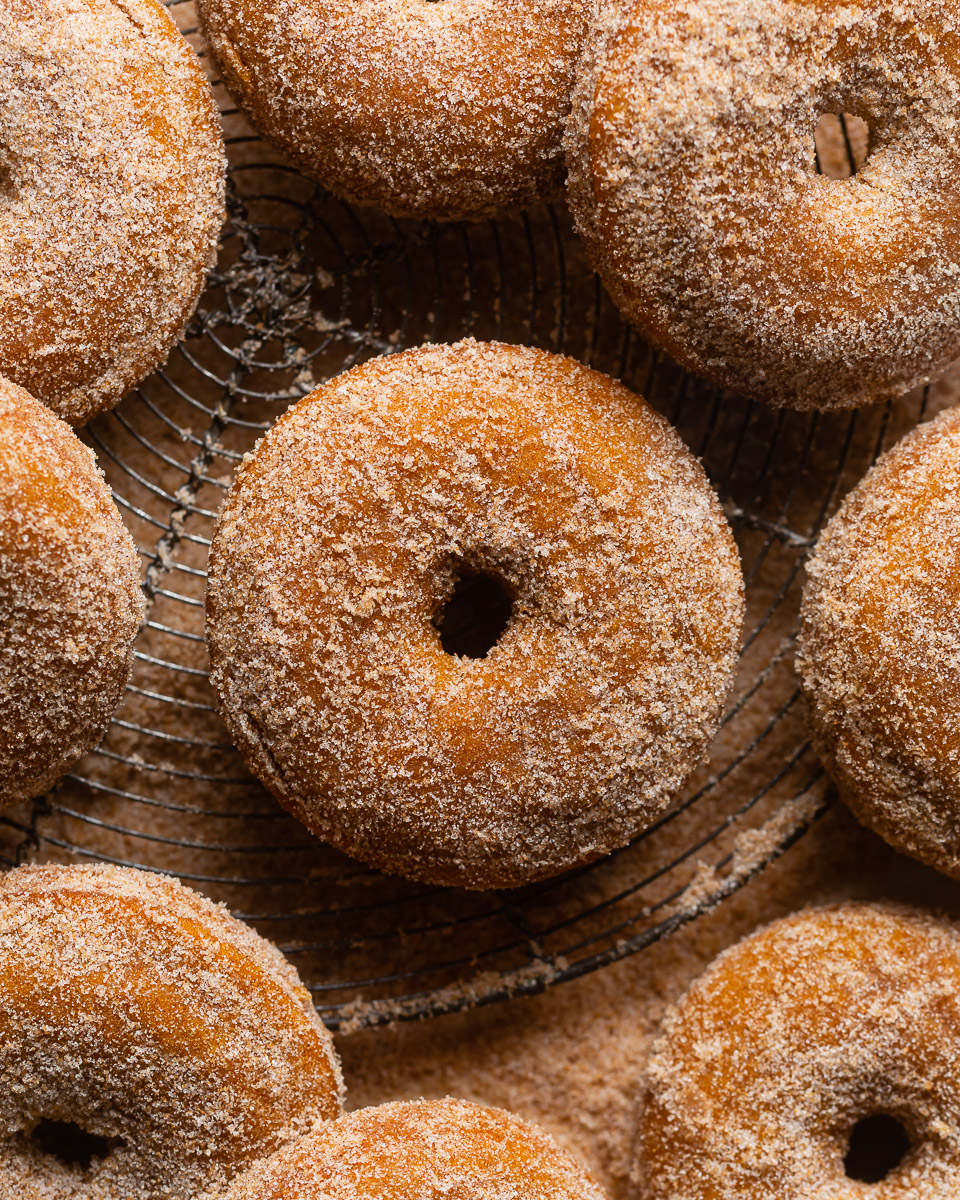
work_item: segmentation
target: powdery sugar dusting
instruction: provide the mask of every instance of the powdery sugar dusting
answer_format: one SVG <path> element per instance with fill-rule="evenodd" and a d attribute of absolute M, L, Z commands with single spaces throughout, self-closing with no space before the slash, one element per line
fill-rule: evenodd
<path fill-rule="evenodd" d="M 577 222 L 605 282 L 624 313 L 683 365 L 746 394 L 802 408 L 854 406 L 902 394 L 944 369 L 960 352 L 960 23 L 953 0 L 897 0 L 868 4 L 830 0 L 633 0 L 606 6 L 589 40 L 569 128 L 570 195 Z M 870 157 L 854 179 L 837 180 L 815 175 L 813 130 L 825 112 L 859 115 L 870 125 Z"/>
<path fill-rule="evenodd" d="M 290 410 L 245 463 L 222 511 L 211 554 L 207 604 L 212 676 L 226 721 L 255 772 L 291 811 L 325 840 L 388 871 L 471 887 L 520 884 L 603 854 L 654 819 L 703 755 L 717 724 L 736 660 L 743 604 L 739 559 L 720 507 L 699 465 L 664 421 L 624 387 L 569 360 L 530 349 L 468 341 L 375 360 L 336 379 Z M 486 659 L 467 659 L 444 653 L 434 622 L 449 596 L 460 564 L 498 574 L 515 597 L 512 620 Z"/>
<path fill-rule="evenodd" d="M 157 0 L 2 0 L 0 7 L 0 370 L 76 425 L 112 404 L 162 362 L 192 313 L 215 254 L 222 219 L 225 163 L 218 115 L 195 56 Z"/>
<path fill-rule="evenodd" d="M 724 953 L 667 1016 L 649 1062 L 636 1183 L 644 1200 L 859 1200 L 955 1200 L 960 1169 L 960 1079 L 956 1051 L 960 1030 L 960 935 L 955 927 L 926 916 L 893 907 L 848 905 L 805 913 L 774 924 Z M 859 1119 L 885 1112 L 902 1122 L 913 1148 L 883 1181 L 869 1185 L 846 1177 L 843 1161 L 851 1129 Z"/>
<path fill-rule="evenodd" d="M 857 817 L 897 847 L 954 875 L 960 875 L 960 408 L 952 408 L 908 436 L 869 472 L 827 527 L 808 566 L 798 663 L 807 697 L 815 745 Z"/>
<path fill-rule="evenodd" d="M 144 612 L 138 555 L 90 450 L 81 443 L 69 427 L 21 389 L 0 378 L 0 805 L 9 805 L 41 793 L 102 737 L 129 676 L 133 641 Z"/>
<path fill-rule="evenodd" d="M 577 1163 L 542 1131 L 504 1111 L 450 1099 L 387 1104 L 353 1113 L 283 1150 L 242 1177 L 230 1192 L 229 1200 L 435 1200 L 438 1196 L 455 1200 L 605 1200 L 602 1192 Z"/>
<path fill-rule="evenodd" d="M 100 864 L 95 866 L 18 868 L 0 882 L 0 1198 L 14 1200 L 187 1200 L 217 1195 L 239 1170 L 340 1112 L 339 1070 L 330 1039 L 290 964 L 271 946 L 220 908 L 170 879 Z M 70 1122 L 119 1144 L 85 1170 L 45 1154 L 28 1136 L 40 1118 Z"/>
<path fill-rule="evenodd" d="M 475 219 L 523 205 L 558 191 L 563 179 L 561 140 L 590 1 L 578 0 L 310 0 L 201 0 L 199 8 L 211 51 L 231 92 L 264 135 L 283 149 L 303 171 L 346 199 L 375 204 L 390 213 L 442 219 Z"/>

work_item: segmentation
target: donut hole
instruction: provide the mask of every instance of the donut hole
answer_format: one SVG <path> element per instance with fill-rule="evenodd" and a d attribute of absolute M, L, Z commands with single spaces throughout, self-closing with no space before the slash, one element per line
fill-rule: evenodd
<path fill-rule="evenodd" d="M 443 650 L 449 655 L 478 659 L 486 657 L 500 639 L 513 614 L 513 595 L 506 581 L 492 569 L 480 569 L 461 563 L 455 567 L 454 585 L 449 597 L 435 618 L 435 623 Z"/>
<path fill-rule="evenodd" d="M 880 1183 L 904 1161 L 912 1146 L 911 1140 L 903 1123 L 894 1116 L 884 1113 L 877 1113 L 860 1119 L 854 1125 L 849 1136 L 848 1147 L 844 1159 L 845 1172 L 848 1178 L 867 1183 Z"/>
<path fill-rule="evenodd" d="M 821 116 L 814 132 L 817 172 L 831 179 L 846 179 L 855 176 L 863 166 L 869 156 L 869 125 L 861 118 L 848 113 L 827 113 Z"/>
<path fill-rule="evenodd" d="M 64 1166 L 83 1171 L 88 1170 L 94 1161 L 106 1158 L 122 1144 L 120 1139 L 101 1136 L 91 1133 L 73 1122 L 44 1119 L 37 1124 L 31 1135 L 31 1141 L 43 1153 Z"/>

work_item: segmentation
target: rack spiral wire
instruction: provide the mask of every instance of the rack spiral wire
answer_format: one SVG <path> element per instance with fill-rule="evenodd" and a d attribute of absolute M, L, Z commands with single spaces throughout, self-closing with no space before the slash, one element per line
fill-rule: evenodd
<path fill-rule="evenodd" d="M 927 392 L 880 409 L 828 416 L 779 412 L 720 393 L 657 356 L 625 325 L 591 273 L 561 205 L 486 224 L 443 226 L 397 221 L 342 204 L 312 187 L 249 131 L 221 91 L 230 162 L 229 215 L 220 260 L 186 338 L 163 369 L 87 431 L 142 555 L 149 613 L 137 643 L 132 681 L 105 740 L 50 794 L 1 818 L 0 852 L 5 862 L 102 860 L 175 873 L 271 936 L 298 967 L 328 1025 L 345 1031 L 535 993 L 635 953 L 721 902 L 793 843 L 831 802 L 830 788 L 806 738 L 791 659 L 803 560 L 834 504 L 882 450 L 926 414 Z M 375 873 L 314 840 L 248 775 L 217 714 L 207 676 L 203 634 L 204 565 L 217 511 L 240 458 L 286 407 L 325 379 L 373 355 L 468 336 L 528 343 L 575 356 L 636 388 L 677 426 L 721 494 L 740 547 L 747 584 L 748 610 L 739 678 L 708 766 L 696 773 L 673 808 L 631 845 L 589 866 L 515 892 L 472 893 L 424 886 Z M 188 36 L 195 34 L 192 6 L 183 0 L 167 4 Z"/>

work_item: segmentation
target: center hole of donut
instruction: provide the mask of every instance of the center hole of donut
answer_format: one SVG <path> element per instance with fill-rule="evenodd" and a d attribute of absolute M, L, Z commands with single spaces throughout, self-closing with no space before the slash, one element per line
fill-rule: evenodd
<path fill-rule="evenodd" d="M 481 571 L 462 565 L 457 569 L 454 587 L 448 600 L 436 619 L 442 648 L 447 654 L 479 659 L 484 658 L 499 640 L 511 618 L 514 598 L 504 580 L 492 571 Z"/>
<path fill-rule="evenodd" d="M 869 153 L 869 127 L 865 120 L 847 113 L 826 113 L 821 116 L 814 133 L 817 172 L 829 178 L 842 179 L 854 177 L 865 163 Z"/>
<path fill-rule="evenodd" d="M 32 1140 L 42 1152 L 56 1159 L 63 1165 L 85 1169 L 89 1168 L 93 1160 L 105 1158 L 120 1145 L 120 1140 L 96 1135 L 71 1122 L 44 1119 L 40 1121 L 33 1131 Z"/>
<path fill-rule="evenodd" d="M 845 1173 L 849 1178 L 868 1183 L 879 1183 L 899 1166 L 911 1148 L 911 1141 L 903 1124 L 896 1117 L 880 1113 L 860 1119 L 851 1130 L 847 1152 L 844 1158 Z"/>

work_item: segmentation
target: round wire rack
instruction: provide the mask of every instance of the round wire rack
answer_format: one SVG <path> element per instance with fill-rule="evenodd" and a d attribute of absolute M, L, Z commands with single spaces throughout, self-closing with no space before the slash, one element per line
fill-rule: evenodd
<path fill-rule="evenodd" d="M 0 817 L 0 855 L 7 862 L 101 860 L 175 873 L 272 937 L 295 963 L 328 1024 L 344 1031 L 535 993 L 635 953 L 721 902 L 794 842 L 832 801 L 829 785 L 806 739 L 792 657 L 804 557 L 838 499 L 883 449 L 923 417 L 931 404 L 927 391 L 875 410 L 823 415 L 777 411 L 720 392 L 660 357 L 626 326 L 593 275 L 560 204 L 484 224 L 443 226 L 399 221 L 342 204 L 308 183 L 250 131 L 219 87 L 229 154 L 229 220 L 218 265 L 186 337 L 162 371 L 86 431 L 142 554 L 149 614 L 137 641 L 131 685 L 103 743 L 47 796 Z M 560 877 L 518 891 L 477 893 L 428 887 L 371 871 L 311 838 L 247 773 L 215 710 L 203 640 L 204 567 L 216 514 L 239 460 L 291 402 L 333 375 L 373 355 L 470 335 L 531 344 L 569 354 L 624 380 L 666 415 L 700 457 L 721 496 L 741 549 L 749 608 L 737 685 L 710 757 L 665 816 L 621 851 Z M 189 37 L 196 39 L 192 4 L 176 0 L 167 5 Z M 833 150 L 854 162 L 863 158 L 841 121 Z"/>

